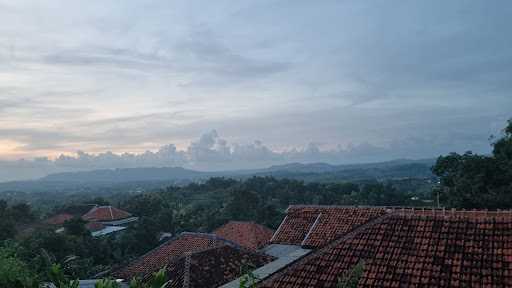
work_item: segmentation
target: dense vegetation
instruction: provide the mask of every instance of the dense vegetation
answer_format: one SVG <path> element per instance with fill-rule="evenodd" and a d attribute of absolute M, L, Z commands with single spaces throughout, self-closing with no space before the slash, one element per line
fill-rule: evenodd
<path fill-rule="evenodd" d="M 209 232 L 230 220 L 254 221 L 276 229 L 282 219 L 286 208 L 291 204 L 368 205 L 414 205 L 425 204 L 420 201 L 411 200 L 411 197 L 418 194 L 418 185 L 422 187 L 423 182 L 400 181 L 385 183 L 370 180 L 360 184 L 348 183 L 306 183 L 297 180 L 277 179 L 270 177 L 255 177 L 245 180 L 236 180 L 224 178 L 212 178 L 203 183 L 194 183 L 184 186 L 172 186 L 147 193 L 127 194 L 122 197 L 116 196 L 113 204 L 140 217 L 139 221 L 126 231 L 120 234 L 108 237 L 93 238 L 84 227 L 85 222 L 78 218 L 67 221 L 64 225 L 65 233 L 57 233 L 54 228 L 43 224 L 39 218 L 44 215 L 37 215 L 29 204 L 17 204 L 9 205 L 4 201 L 0 202 L 1 212 L 5 217 L 0 218 L 0 225 L 7 228 L 2 230 L 3 249 L 4 260 L 18 267 L 16 274 L 23 275 L 27 269 L 41 280 L 48 280 L 47 272 L 54 263 L 60 263 L 65 274 L 75 278 L 87 278 L 109 270 L 112 266 L 122 264 L 158 245 L 160 232 L 178 233 L 184 231 Z M 50 214 L 65 212 L 73 214 L 82 214 L 91 206 L 75 205 L 79 203 L 106 205 L 112 198 L 94 198 L 84 195 L 82 199 L 75 199 L 68 204 L 55 206 Z"/>
<path fill-rule="evenodd" d="M 500 209 L 508 209 L 512 208 L 512 120 L 508 120 L 508 125 L 504 130 L 504 135 L 493 143 L 493 150 L 490 156 L 474 154 L 471 151 L 461 155 L 456 153 L 439 157 L 436 164 L 433 168 L 433 172 L 440 177 L 440 187 L 436 189 L 435 194 L 439 194 L 441 203 L 449 207 L 464 208 L 468 209 L 477 208 Z"/>

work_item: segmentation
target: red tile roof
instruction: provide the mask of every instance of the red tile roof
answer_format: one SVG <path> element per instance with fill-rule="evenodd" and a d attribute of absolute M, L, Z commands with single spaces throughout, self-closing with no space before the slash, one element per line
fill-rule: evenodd
<path fill-rule="evenodd" d="M 242 267 L 247 267 L 258 268 L 274 260 L 273 257 L 228 245 L 223 245 L 218 247 L 208 249 L 183 256 L 179 259 L 169 264 L 167 268 L 168 275 L 171 280 L 167 287 L 176 288 L 180 287 L 201 288 L 218 287 L 235 279 L 241 276 Z"/>
<path fill-rule="evenodd" d="M 273 234 L 273 230 L 259 224 L 252 222 L 231 221 L 212 232 L 220 237 L 234 242 L 245 248 L 256 250 L 266 245 L 271 239 Z"/>
<path fill-rule="evenodd" d="M 512 213 L 463 212 L 459 213 L 440 213 L 440 211 L 409 211 L 405 212 L 395 211 L 372 221 L 358 228 L 323 248 L 289 266 L 260 283 L 258 287 L 336 287 L 340 279 L 358 263 L 363 263 L 364 270 L 357 287 L 512 287 Z"/>
<path fill-rule="evenodd" d="M 74 216 L 70 214 L 66 213 L 62 213 L 53 216 L 45 220 L 45 224 L 46 223 L 50 225 L 63 225 L 65 221 L 71 220 Z"/>
<path fill-rule="evenodd" d="M 321 247 L 351 231 L 355 228 L 369 221 L 387 213 L 387 209 L 376 207 L 364 208 L 337 206 L 290 206 L 287 211 L 287 215 L 276 232 L 271 242 L 277 244 L 301 245 L 308 248 L 316 248 Z"/>
<path fill-rule="evenodd" d="M 170 240 L 133 261 L 133 262 L 113 273 L 114 277 L 125 279 L 131 279 L 136 276 L 139 277 L 144 277 L 162 268 L 170 262 L 182 256 L 188 252 L 195 252 L 210 248 L 228 244 L 234 245 L 233 244 L 212 234 L 198 233 L 192 233 L 184 232 L 177 237 Z"/>
<path fill-rule="evenodd" d="M 117 208 L 110 206 L 95 206 L 88 212 L 82 216 L 83 219 L 89 221 L 111 221 L 123 219 L 127 218 L 131 216 L 131 214 L 127 212 Z"/>

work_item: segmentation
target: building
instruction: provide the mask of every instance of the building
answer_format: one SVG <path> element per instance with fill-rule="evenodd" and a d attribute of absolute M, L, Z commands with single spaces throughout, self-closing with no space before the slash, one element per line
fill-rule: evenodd
<path fill-rule="evenodd" d="M 260 267 L 272 261 L 273 257 L 247 249 L 236 247 L 228 244 L 217 247 L 209 248 L 204 250 L 186 254 L 172 262 L 167 267 L 167 275 L 171 278 L 167 287 L 178 288 L 213 288 L 218 287 L 235 279 L 241 276 L 243 272 L 241 268 L 246 267 L 251 268 L 256 267 Z"/>
<path fill-rule="evenodd" d="M 274 260 L 273 257 L 245 248 L 231 241 L 221 238 L 214 234 L 184 232 L 147 253 L 126 266 L 118 269 L 112 273 L 115 278 L 129 280 L 135 277 L 147 279 L 155 272 L 166 267 L 170 281 L 170 287 L 215 287 L 231 281 L 241 276 L 241 267 L 245 265 L 253 267 L 259 267 Z"/>
<path fill-rule="evenodd" d="M 284 243 L 310 248 L 311 252 L 282 267 L 264 275 L 257 287 L 336 287 L 352 273 L 357 264 L 363 267 L 362 274 L 357 277 L 358 287 L 512 287 L 512 213 L 508 211 L 497 212 L 408 209 L 322 207 L 318 206 L 297 207 L 291 206 L 286 218 L 274 236 L 273 243 Z M 333 214 L 339 215 L 355 213 L 359 216 L 349 218 L 345 224 L 328 220 Z M 330 215 L 323 220 L 325 213 Z M 299 228 L 294 232 L 293 226 Z"/>
<path fill-rule="evenodd" d="M 92 236 L 99 237 L 122 231 L 128 228 L 127 227 L 139 219 L 130 213 L 112 206 L 95 206 L 92 208 L 88 208 L 89 210 L 80 217 L 87 222 L 86 227 L 90 232 Z M 56 232 L 64 232 L 63 224 L 67 221 L 80 216 L 80 214 L 76 215 L 64 212 L 53 216 L 45 220 L 45 223 L 53 226 L 57 226 Z"/>
<path fill-rule="evenodd" d="M 358 287 L 512 287 L 512 211 L 461 211 L 438 209 L 420 209 L 385 207 L 321 206 L 290 206 L 281 224 L 269 240 L 268 236 L 247 240 L 253 236 L 263 234 L 251 232 L 259 225 L 248 222 L 230 222 L 215 230 L 215 234 L 193 233 L 183 233 L 167 242 L 114 273 L 115 278 L 130 279 L 134 276 L 148 277 L 153 272 L 163 267 L 167 267 L 171 287 L 213 287 L 240 288 L 240 268 L 249 263 L 254 267 L 253 274 L 258 280 L 257 286 L 265 288 L 276 287 L 337 287 L 349 278 L 356 280 Z"/>
<path fill-rule="evenodd" d="M 112 206 L 94 206 L 94 207 L 87 212 L 87 213 L 82 216 L 82 219 L 89 221 L 100 222 L 106 225 L 115 226 L 124 225 L 138 220 L 138 217 L 133 217 L 130 213 Z"/>

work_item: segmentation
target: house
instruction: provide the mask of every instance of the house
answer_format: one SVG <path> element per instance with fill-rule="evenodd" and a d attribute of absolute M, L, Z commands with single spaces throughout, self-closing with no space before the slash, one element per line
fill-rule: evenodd
<path fill-rule="evenodd" d="M 213 234 L 201 233 L 184 232 L 165 242 L 159 246 L 138 258 L 126 266 L 116 270 L 112 274 L 117 278 L 130 280 L 135 277 L 139 277 L 144 278 L 164 267 L 170 262 L 181 257 L 187 253 L 195 252 L 210 248 L 217 247 L 228 244 L 233 245 L 237 245 L 230 241 L 224 240 Z"/>
<path fill-rule="evenodd" d="M 265 246 L 268 244 L 273 235 L 273 230 L 261 225 L 254 222 L 230 221 L 216 230 L 212 233 L 224 239 L 230 240 L 247 249 L 256 250 Z"/>
<path fill-rule="evenodd" d="M 87 221 L 91 221 L 100 222 L 106 225 L 115 226 L 124 225 L 138 220 L 138 217 L 133 217 L 130 213 L 120 209 L 114 207 L 109 205 L 110 206 L 95 206 L 82 216 L 82 220 L 83 219 Z"/>
<path fill-rule="evenodd" d="M 86 227 L 91 233 L 92 237 L 98 237 L 110 234 L 124 230 L 132 223 L 138 220 L 138 217 L 134 217 L 130 213 L 111 206 L 95 206 L 92 208 L 88 208 L 89 210 L 80 217 L 84 220 L 87 221 Z M 63 224 L 67 221 L 80 216 L 80 214 L 76 215 L 64 212 L 53 216 L 45 220 L 46 224 L 54 226 L 57 226 L 56 232 L 60 233 L 64 231 Z M 77 207 L 83 209 L 84 205 L 73 207 L 75 211 Z"/>
<path fill-rule="evenodd" d="M 166 266 L 167 274 L 170 279 L 168 287 L 187 287 L 191 288 L 216 287 L 236 279 L 241 276 L 243 267 L 260 267 L 274 260 L 274 257 L 243 247 L 232 241 L 221 238 L 214 234 L 184 232 L 142 256 L 126 266 L 116 270 L 112 273 L 114 277 L 129 280 L 136 277 L 146 280 L 155 272 Z"/>
<path fill-rule="evenodd" d="M 255 275 L 260 277 L 259 287 L 338 287 L 341 281 L 350 275 L 357 264 L 363 268 L 362 274 L 358 276 L 358 287 L 512 287 L 512 212 L 508 211 L 489 212 L 485 211 L 459 211 L 412 209 L 339 207 L 323 206 L 293 206 L 288 209 L 287 216 L 274 235 L 271 245 L 287 245 L 311 250 L 286 264 L 275 267 L 280 258 L 255 270 Z M 222 287 L 235 287 L 236 280 Z"/>
<path fill-rule="evenodd" d="M 130 213 L 112 206 L 95 206 L 81 217 L 88 222 L 85 227 L 91 232 L 92 237 L 99 237 L 122 231 L 128 228 L 129 225 L 138 220 L 138 217 L 134 217 Z"/>

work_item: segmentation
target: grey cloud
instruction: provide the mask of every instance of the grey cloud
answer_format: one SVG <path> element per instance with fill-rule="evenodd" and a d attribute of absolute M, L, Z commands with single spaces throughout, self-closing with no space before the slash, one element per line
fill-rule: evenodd
<path fill-rule="evenodd" d="M 65 143 L 71 141 L 80 141 L 85 139 L 83 137 L 69 132 L 44 129 L 28 128 L 4 128 L 0 130 L 0 140 L 13 140 L 21 143 L 23 146 L 17 148 L 18 150 L 23 151 L 37 150 L 58 148 L 62 148 Z"/>
<path fill-rule="evenodd" d="M 248 144 L 229 143 L 218 135 L 217 131 L 213 130 L 200 136 L 198 140 L 192 142 L 186 150 L 179 151 L 173 143 L 162 147 L 155 152 L 149 151 L 139 154 L 126 153 L 118 154 L 108 151 L 103 153 L 95 154 L 78 151 L 73 156 L 67 155 L 61 155 L 54 160 L 42 157 L 31 160 L 7 161 L 0 161 L 0 167 L 10 171 L 19 171 L 18 177 L 8 173 L 0 174 L 0 180 L 13 180 L 23 178 L 31 178 L 40 177 L 50 173 L 66 171 L 77 171 L 101 169 L 145 167 L 173 167 L 180 166 L 194 169 L 216 171 L 222 170 L 263 168 L 268 166 L 293 162 L 325 162 L 334 164 L 364 162 L 380 160 L 390 160 L 389 149 L 375 146 L 365 143 L 358 145 L 351 145 L 345 148 L 341 147 L 331 150 L 322 150 L 318 145 L 311 143 L 303 148 L 296 148 L 280 152 L 274 151 L 266 146 L 260 141 Z"/>

